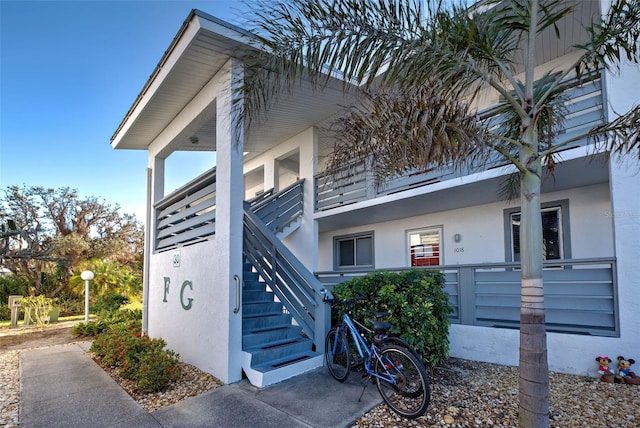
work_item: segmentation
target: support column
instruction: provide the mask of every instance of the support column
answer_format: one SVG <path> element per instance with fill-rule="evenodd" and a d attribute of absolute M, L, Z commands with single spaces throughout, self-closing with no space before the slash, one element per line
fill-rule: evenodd
<path fill-rule="evenodd" d="M 640 337 L 637 333 L 640 328 L 640 319 L 637 315 L 637 309 L 640 305 L 640 295 L 637 291 L 638 279 L 640 275 L 640 265 L 637 257 L 640 252 L 640 200 L 637 196 L 637 192 L 640 187 L 640 164 L 635 153 L 630 153 L 621 158 L 614 155 L 610 160 L 610 172 L 609 181 L 611 197 L 611 212 L 604 214 L 611 216 L 615 239 L 614 243 L 616 260 L 617 288 L 620 330 L 620 338 L 623 344 L 619 349 L 640 349 Z M 636 93 L 628 90 L 640 80 L 640 70 L 634 64 L 623 64 L 620 73 L 606 73 L 604 81 L 606 89 L 608 113 L 608 120 L 614 120 L 618 114 L 629 111 L 637 102 Z"/>
<path fill-rule="evenodd" d="M 148 165 L 146 176 L 147 185 L 146 194 L 146 216 L 144 228 L 145 237 L 144 244 L 143 269 L 143 296 L 142 333 L 148 334 L 149 330 L 149 298 L 151 255 L 153 252 L 153 245 L 155 241 L 155 219 L 154 204 L 164 196 L 164 182 L 165 158 L 159 158 L 149 153 Z"/>
<path fill-rule="evenodd" d="M 220 291 L 220 299 L 227 302 L 228 336 L 228 354 L 227 358 L 228 376 L 224 381 L 229 383 L 241 380 L 242 370 L 242 311 L 234 312 L 238 303 L 236 299 L 237 292 L 236 287 L 242 287 L 242 277 L 243 199 L 244 194 L 243 175 L 244 126 L 238 122 L 241 103 L 241 92 L 237 87 L 242 75 L 242 66 L 237 60 L 233 59 L 226 64 L 229 70 L 229 85 L 225 85 L 223 89 L 218 93 L 216 111 L 217 122 L 216 127 L 217 162 L 216 185 L 217 204 L 216 211 L 216 237 L 226 250 L 226 254 L 216 254 L 215 258 L 226 258 L 219 262 L 219 280 L 223 286 Z"/>

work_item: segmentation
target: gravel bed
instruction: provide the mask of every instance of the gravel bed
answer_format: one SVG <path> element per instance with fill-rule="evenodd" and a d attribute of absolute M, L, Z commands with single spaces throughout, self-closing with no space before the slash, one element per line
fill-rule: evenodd
<path fill-rule="evenodd" d="M 10 351 L 0 351 L 0 426 L 10 428 L 17 427 L 19 422 L 19 399 L 20 395 L 19 374 L 19 351 L 14 350 Z"/>
<path fill-rule="evenodd" d="M 352 427 L 413 427 L 417 426 L 436 427 L 518 427 L 518 368 L 465 360 L 451 359 L 431 374 L 432 397 L 430 407 L 425 415 L 415 420 L 406 420 L 394 414 L 384 405 L 376 407 L 359 419 Z M 591 377 L 570 375 L 550 372 L 550 427 L 566 428 L 640 427 L 640 385 L 604 383 Z"/>
<path fill-rule="evenodd" d="M 406 420 L 387 409 L 385 405 L 378 406 L 357 420 L 351 428 L 378 427 L 517 427 L 518 368 L 456 359 L 452 359 L 431 373 L 432 400 L 429 409 L 425 415 L 415 420 Z M 640 427 L 640 385 L 603 383 L 589 377 L 552 373 L 550 375 L 550 427 L 590 427 Z M 163 393 L 141 395 L 136 393 L 126 382 L 118 381 L 146 411 L 152 411 L 222 385 L 218 380 L 192 366 L 183 364 L 183 377 Z M 18 427 L 19 395 L 19 354 L 22 350 L 0 350 L 0 427 Z"/>

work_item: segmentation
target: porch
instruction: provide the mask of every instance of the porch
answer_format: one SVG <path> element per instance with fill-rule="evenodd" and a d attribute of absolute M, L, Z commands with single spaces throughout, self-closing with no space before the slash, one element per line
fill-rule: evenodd
<path fill-rule="evenodd" d="M 268 305 L 271 317 L 282 313 L 289 318 L 297 333 L 311 340 L 313 351 L 322 353 L 322 341 L 329 319 L 326 305 L 322 305 L 322 289 L 331 289 L 334 285 L 368 273 L 368 269 L 352 270 L 348 272 L 320 271 L 312 274 L 281 241 L 282 237 L 295 232 L 298 220 L 303 210 L 303 179 L 277 193 L 267 192 L 245 203 L 243 255 L 249 267 L 245 272 L 244 283 L 256 281 L 263 289 L 259 293 L 270 292 L 276 296 Z M 582 336 L 613 338 L 620 336 L 616 257 L 595 257 L 546 261 L 544 273 L 547 332 L 560 334 L 564 338 Z M 520 303 L 520 272 L 518 263 L 491 262 L 423 267 L 443 271 L 446 278 L 446 290 L 454 311 L 449 316 L 454 332 L 457 327 L 481 327 L 488 331 L 517 331 L 519 325 Z M 162 253 L 193 246 L 194 250 L 215 236 L 215 196 L 216 176 L 214 168 L 155 204 L 156 243 L 155 250 Z M 238 281 L 236 291 L 236 309 L 243 312 L 243 323 L 257 314 L 245 309 L 258 290 L 243 290 Z M 384 268 L 388 271 L 400 271 L 408 267 Z M 276 344 L 288 341 L 279 337 Z"/>

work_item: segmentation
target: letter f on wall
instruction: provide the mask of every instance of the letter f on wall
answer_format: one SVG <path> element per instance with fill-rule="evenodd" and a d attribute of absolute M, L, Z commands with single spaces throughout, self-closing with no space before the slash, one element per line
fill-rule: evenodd
<path fill-rule="evenodd" d="M 167 302 L 167 295 L 169 292 L 170 278 L 168 277 L 164 277 L 164 295 L 163 302 Z"/>

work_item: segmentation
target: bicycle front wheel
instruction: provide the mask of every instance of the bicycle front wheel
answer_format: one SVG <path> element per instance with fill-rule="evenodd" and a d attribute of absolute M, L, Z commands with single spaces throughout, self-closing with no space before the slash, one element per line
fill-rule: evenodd
<path fill-rule="evenodd" d="M 325 345 L 325 360 L 332 376 L 337 380 L 341 382 L 345 381 L 349 375 L 351 367 L 351 354 L 346 333 L 341 329 L 337 327 L 330 330 L 326 336 Z"/>
<path fill-rule="evenodd" d="M 402 416 L 411 419 L 417 418 L 425 413 L 429 405 L 431 392 L 426 371 L 423 364 L 411 352 L 404 348 L 396 345 L 389 345 L 380 350 L 380 358 L 376 358 L 374 369 L 377 375 L 376 380 L 377 387 L 383 399 L 392 410 Z"/>

